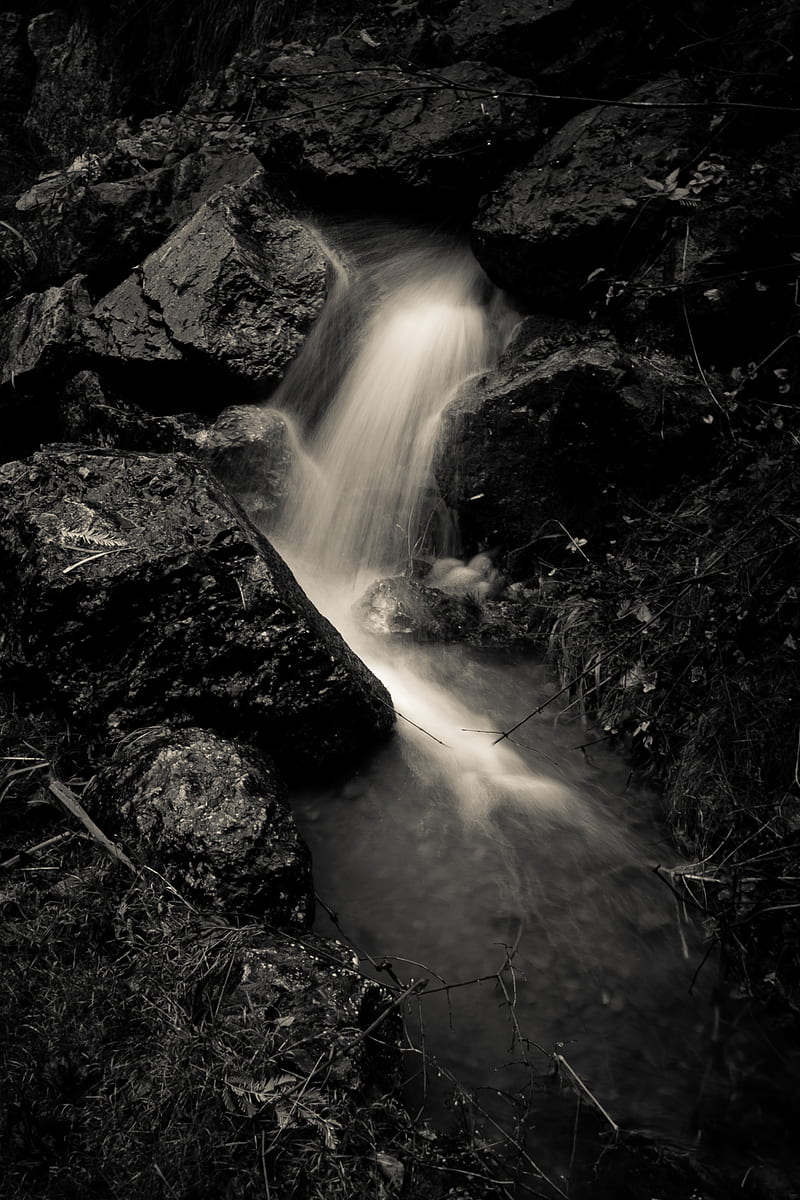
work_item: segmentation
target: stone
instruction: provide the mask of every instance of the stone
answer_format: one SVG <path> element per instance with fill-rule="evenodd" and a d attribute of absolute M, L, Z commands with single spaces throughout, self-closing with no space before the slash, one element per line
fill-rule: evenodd
<path fill-rule="evenodd" d="M 693 111 L 680 106 L 697 98 L 691 85 L 670 76 L 644 86 L 626 98 L 635 105 L 664 104 L 677 107 L 594 107 L 573 118 L 523 167 L 514 170 L 494 193 L 484 198 L 472 231 L 476 255 L 492 279 L 533 306 L 578 311 L 588 301 L 583 289 L 595 273 L 607 277 L 623 274 L 645 245 L 651 246 L 669 219 L 682 210 L 670 198 L 667 180 L 676 169 L 689 175 L 695 144 Z M 647 184 L 647 178 L 664 187 L 661 195 Z"/>
<path fill-rule="evenodd" d="M 37 267 L 59 276 L 79 272 L 95 276 L 101 281 L 118 281 L 165 240 L 167 236 L 223 187 L 242 184 L 260 170 L 255 156 L 209 148 L 188 152 L 189 139 L 182 137 L 181 129 L 170 127 L 169 136 L 175 149 L 173 162 L 144 169 L 135 152 L 139 147 L 139 139 L 120 137 L 112 149 L 102 154 L 81 154 L 63 169 L 45 172 L 16 200 L 15 207 L 21 218 L 20 231 L 37 244 Z"/>
<path fill-rule="evenodd" d="M 322 1082 L 334 1083 L 337 1087 L 356 1088 L 377 1077 L 384 1085 L 398 1058 L 399 1029 L 391 1011 L 376 1031 L 373 1039 L 363 1037 L 361 1032 L 382 1014 L 388 999 L 387 991 L 362 975 L 357 955 L 342 944 L 306 932 L 301 943 L 288 939 L 264 940 L 260 946 L 256 940 L 244 950 L 239 985 L 230 999 L 255 1027 L 283 1018 L 291 1028 L 293 1070 L 305 1077 L 323 1062 Z"/>
<path fill-rule="evenodd" d="M 538 75 L 549 62 L 569 48 L 573 56 L 580 45 L 580 32 L 584 30 L 591 7 L 584 0 L 505 0 L 463 0 L 447 19 L 445 39 L 449 50 L 454 59 L 471 59 L 496 64 L 524 75 Z"/>
<path fill-rule="evenodd" d="M 91 301 L 85 288 L 83 276 L 75 276 L 61 286 L 48 288 L 45 292 L 26 295 L 0 322 L 0 384 L 28 384 L 31 379 L 62 363 L 80 344 L 80 324 L 91 310 Z"/>
<path fill-rule="evenodd" d="M 313 921 L 314 901 L 309 852 L 294 823 L 283 782 L 264 755 L 203 729 L 154 726 L 132 732 L 118 746 L 84 793 L 83 803 L 99 822 L 106 834 L 120 840 L 129 854 L 165 875 L 177 890 L 201 910 L 263 919 L 272 925 L 308 928 Z"/>
<path fill-rule="evenodd" d="M 153 415 L 127 399 L 122 399 L 94 371 L 82 370 L 66 382 L 58 413 L 58 439 L 99 448 L 144 451 L 194 453 L 194 445 L 181 423 L 175 417 Z"/>
<path fill-rule="evenodd" d="M 552 563 L 579 553 L 581 541 L 619 537 L 625 496 L 648 497 L 708 459 L 716 428 L 713 404 L 701 380 L 682 363 L 664 354 L 624 351 L 608 331 L 587 331 L 567 322 L 543 322 L 531 317 L 518 331 L 495 369 L 469 385 L 445 414 L 437 455 L 436 476 L 446 503 L 458 512 L 460 533 L 467 551 L 501 550 L 505 568 L 516 578 L 542 556 Z"/>
<path fill-rule="evenodd" d="M 288 568 L 220 485 L 197 462 L 179 455 L 97 451 L 56 445 L 0 469 L 0 607 L 5 615 L 1 649 L 7 667 L 14 671 L 20 691 L 45 689 L 73 727 L 92 730 L 101 742 L 147 723 L 191 724 L 245 739 L 274 757 L 284 775 L 302 777 L 353 761 L 390 732 L 395 718 L 388 693 L 305 597 Z"/>
<path fill-rule="evenodd" d="M 365 66 L 343 46 L 333 44 L 316 55 L 291 49 L 259 70 L 260 87 L 253 117 L 255 128 L 265 130 L 259 155 L 266 164 L 299 177 L 318 189 L 325 186 L 330 196 L 358 195 L 358 188 L 401 188 L 410 193 L 439 194 L 460 209 L 502 172 L 510 157 L 539 140 L 540 123 L 536 101 L 514 93 L 531 89 L 524 82 L 486 64 L 461 62 L 444 66 L 433 77 L 402 72 L 394 66 Z M 241 64 L 245 88 L 248 63 Z"/>
<path fill-rule="evenodd" d="M 277 383 L 298 351 L 325 299 L 328 266 L 316 239 L 302 223 L 291 216 L 266 190 L 264 173 L 260 170 L 243 185 L 224 188 L 207 202 L 124 281 L 98 303 L 84 329 L 88 346 L 105 360 L 133 363 L 188 361 L 221 369 L 239 381 L 264 387 Z"/>
<path fill-rule="evenodd" d="M 486 647 L 533 646 L 536 641 L 541 623 L 533 594 L 514 584 L 508 591 L 500 585 L 489 591 L 488 574 L 460 563 L 441 578 L 442 585 L 457 588 L 451 591 L 401 576 L 378 580 L 370 586 L 353 609 L 362 627 L 375 636 L 410 642 L 457 643 Z M 462 584 L 454 584 L 454 577 L 458 572 L 464 576 Z M 457 560 L 441 560 L 449 563 Z"/>
<path fill-rule="evenodd" d="M 262 530 L 268 531 L 274 523 L 288 494 L 293 460 L 292 445 L 286 418 L 275 409 L 254 405 L 236 405 L 223 410 L 212 425 L 193 434 L 194 445 L 201 459 L 237 499 Z"/>

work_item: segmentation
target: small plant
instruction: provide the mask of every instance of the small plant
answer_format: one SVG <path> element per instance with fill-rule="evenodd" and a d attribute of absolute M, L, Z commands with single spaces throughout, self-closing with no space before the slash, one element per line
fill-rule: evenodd
<path fill-rule="evenodd" d="M 711 186 L 721 184 L 726 174 L 726 166 L 717 160 L 703 160 L 695 168 L 688 181 L 684 185 L 678 182 L 684 168 L 679 167 L 670 172 L 664 180 L 660 181 L 644 176 L 643 181 L 646 185 L 665 199 L 683 204 L 688 207 L 696 207 L 704 190 Z"/>

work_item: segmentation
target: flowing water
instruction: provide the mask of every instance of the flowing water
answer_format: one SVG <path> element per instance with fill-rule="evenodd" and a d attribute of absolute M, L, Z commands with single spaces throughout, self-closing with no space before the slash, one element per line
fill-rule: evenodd
<path fill-rule="evenodd" d="M 350 244 L 350 274 L 340 265 L 329 309 L 275 402 L 299 423 L 292 494 L 276 541 L 307 592 L 389 689 L 400 716 L 397 735 L 346 783 L 296 795 L 296 815 L 314 856 L 316 887 L 366 961 L 390 958 L 398 976 L 429 980 L 417 1039 L 467 1086 L 494 1091 L 546 1091 L 556 1049 L 607 1113 L 632 1127 L 655 1126 L 676 1135 L 686 1133 L 701 1071 L 704 1001 L 688 992 L 701 955 L 694 934 L 652 866 L 674 853 L 659 847 L 649 798 L 629 789 L 625 764 L 601 747 L 575 748 L 593 737 L 549 710 L 497 745 L 490 731 L 505 729 L 539 704 L 555 686 L 540 663 L 451 647 L 394 647 L 369 638 L 355 623 L 350 610 L 371 579 L 390 573 L 438 536 L 441 554 L 453 552 L 429 473 L 440 416 L 465 380 L 490 364 L 509 331 L 511 316 L 465 248 L 424 237 L 397 244 L 395 233 Z M 534 1107 L 540 1131 L 557 1114 L 547 1139 L 562 1157 L 574 1152 L 572 1115 L 562 1116 L 553 1097 Z M 433 1083 L 426 1056 L 409 1057 L 421 1094 Z M 583 1102 L 600 1112 L 584 1090 Z"/>

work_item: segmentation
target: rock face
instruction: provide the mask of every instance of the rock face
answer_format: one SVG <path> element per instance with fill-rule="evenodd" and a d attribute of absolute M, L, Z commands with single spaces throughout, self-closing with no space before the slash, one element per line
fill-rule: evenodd
<path fill-rule="evenodd" d="M 28 45 L 36 62 L 36 80 L 25 123 L 27 129 L 51 151 L 57 153 L 98 138 L 106 121 L 112 92 L 109 79 L 104 77 L 103 58 L 98 42 L 87 21 L 71 21 L 64 10 L 58 9 L 35 16 L 28 25 L 27 34 Z"/>
<path fill-rule="evenodd" d="M 141 861 L 164 872 L 177 889 L 201 909 L 263 917 L 272 925 L 308 927 L 313 919 L 314 905 L 309 853 L 294 824 L 282 782 L 265 757 L 203 729 L 191 728 L 175 731 L 163 726 L 136 731 L 124 740 L 84 794 L 84 803 L 101 821 L 105 832 L 114 832 Z"/>
<path fill-rule="evenodd" d="M 546 548 L 546 557 L 580 549 L 573 539 L 597 535 L 614 536 L 620 519 L 620 497 L 627 495 L 645 497 L 692 468 L 701 470 L 716 426 L 716 409 L 702 384 L 677 361 L 659 353 L 635 355 L 624 351 L 607 331 L 589 335 L 566 322 L 530 319 L 521 325 L 497 368 L 468 388 L 446 415 L 440 442 L 437 475 L 445 500 L 459 511 L 461 532 L 468 552 L 502 547 L 508 568 L 514 575 Z"/>
<path fill-rule="evenodd" d="M 24 24 L 20 13 L 3 11 L 0 15 L 0 193 L 6 193 L 17 184 L 17 176 L 24 171 L 25 149 L 22 133 L 23 120 L 27 109 L 33 84 L 34 71 L 32 58 L 28 50 L 24 34 Z"/>
<path fill-rule="evenodd" d="M 88 347 L 102 358 L 129 363 L 200 361 L 225 370 L 239 380 L 268 385 L 276 383 L 296 354 L 324 300 L 326 284 L 326 261 L 313 236 L 266 193 L 261 171 L 239 187 L 227 187 L 210 199 L 127 279 L 99 302 L 84 328 Z"/>
<path fill-rule="evenodd" d="M 54 447 L 0 469 L 0 546 L 3 552 L 0 597 L 5 620 L 3 656 L 31 687 L 44 687 L 75 724 L 122 731 L 166 718 L 241 735 L 271 753 L 285 772 L 300 776 L 352 758 L 391 729 L 394 717 L 388 694 L 306 599 L 286 566 L 223 490 L 192 460 L 148 454 L 91 452 L 78 448 Z"/>
<path fill-rule="evenodd" d="M 513 172 L 502 186 L 482 201 L 482 210 L 474 226 L 475 252 L 495 282 L 535 304 L 560 307 L 580 306 L 580 291 L 592 273 L 601 270 L 608 278 L 625 269 L 668 217 L 681 210 L 671 202 L 667 182 L 672 171 L 682 168 L 688 180 L 693 153 L 692 112 L 680 106 L 696 98 L 691 86 L 681 80 L 668 78 L 644 86 L 627 98 L 634 106 L 591 108 L 566 123 L 556 136 L 537 152 L 528 165 Z M 647 184 L 646 178 L 665 186 L 661 195 Z M 677 107 L 635 107 L 651 104 Z"/>

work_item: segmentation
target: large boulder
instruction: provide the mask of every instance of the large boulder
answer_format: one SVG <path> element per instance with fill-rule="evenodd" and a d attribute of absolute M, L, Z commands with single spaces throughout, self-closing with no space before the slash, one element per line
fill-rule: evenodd
<path fill-rule="evenodd" d="M 473 230 L 476 255 L 494 281 L 536 305 L 578 309 L 589 294 L 582 292 L 590 277 L 603 277 L 605 283 L 637 261 L 644 245 L 652 249 L 654 238 L 670 217 L 681 211 L 675 201 L 679 169 L 689 178 L 695 149 L 694 110 L 683 106 L 697 98 L 692 86 L 672 76 L 640 87 L 621 104 L 588 109 L 572 119 L 522 168 L 515 170 L 495 192 L 484 199 Z"/>
<path fill-rule="evenodd" d="M 4 614 L 2 654 L 21 689 L 46 690 L 74 725 L 94 728 L 102 738 L 162 719 L 238 734 L 271 753 L 284 771 L 298 776 L 351 760 L 391 729 L 394 717 L 388 694 L 305 597 L 287 567 L 228 495 L 197 463 L 181 456 L 105 452 L 54 446 L 0 469 L 0 606 Z"/>
<path fill-rule="evenodd" d="M 164 872 L 176 888 L 201 909 L 263 917 L 272 925 L 308 927 L 313 919 L 314 902 L 309 853 L 296 828 L 281 779 L 264 756 L 201 728 L 174 730 L 161 726 L 135 731 L 124 739 L 84 793 L 83 802 L 100 821 L 105 832 L 120 838 L 127 849 L 143 862 Z"/>
<path fill-rule="evenodd" d="M 485 64 L 465 62 L 444 66 L 434 74 L 404 72 L 395 65 L 363 64 L 341 43 L 334 43 L 316 55 L 295 47 L 262 66 L 243 60 L 240 64 L 242 95 L 252 94 L 254 72 L 259 85 L 251 119 L 264 142 L 258 146 L 262 160 L 283 172 L 289 170 L 330 195 L 364 199 L 364 189 L 373 189 L 386 200 L 386 187 L 447 197 L 452 206 L 470 203 L 521 151 L 539 141 L 539 107 L 523 81 Z"/>
<path fill-rule="evenodd" d="M 496 368 L 468 386 L 445 414 L 438 450 L 437 476 L 445 501 L 457 510 L 465 548 L 472 553 L 484 549 L 502 550 L 508 568 L 516 575 L 542 555 L 550 562 L 581 551 L 581 539 L 618 537 L 627 496 L 648 497 L 679 479 L 686 470 L 702 470 L 720 416 L 701 381 L 679 361 L 662 354 L 625 352 L 608 331 L 591 332 L 565 321 L 530 318 L 522 323 Z"/>
<path fill-rule="evenodd" d="M 327 264 L 318 242 L 308 229 L 266 191 L 264 174 L 260 170 L 242 185 L 225 187 L 207 202 L 118 287 L 101 299 L 83 327 L 88 348 L 103 360 L 128 364 L 188 362 L 222 370 L 243 383 L 274 386 L 297 353 L 323 303 L 326 291 Z"/>

